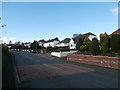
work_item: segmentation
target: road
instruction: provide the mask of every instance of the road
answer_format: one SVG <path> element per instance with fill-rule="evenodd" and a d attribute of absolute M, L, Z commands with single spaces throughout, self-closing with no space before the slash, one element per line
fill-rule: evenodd
<path fill-rule="evenodd" d="M 88 68 L 88 67 L 71 64 L 63 62 L 59 62 L 60 59 L 56 60 L 58 58 L 51 58 L 41 54 L 37 55 L 31 53 L 23 52 L 19 52 L 11 51 L 11 52 L 15 57 L 16 66 L 17 68 L 20 79 L 20 84 L 22 88 L 118 88 L 118 75 L 115 73 L 110 73 L 106 72 L 96 71 L 96 69 L 92 68 Z"/>

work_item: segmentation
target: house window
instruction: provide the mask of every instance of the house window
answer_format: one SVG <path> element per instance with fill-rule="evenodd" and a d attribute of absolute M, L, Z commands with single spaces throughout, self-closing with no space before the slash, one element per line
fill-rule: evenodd
<path fill-rule="evenodd" d="M 71 48 L 73 46 L 71 43 Z"/>

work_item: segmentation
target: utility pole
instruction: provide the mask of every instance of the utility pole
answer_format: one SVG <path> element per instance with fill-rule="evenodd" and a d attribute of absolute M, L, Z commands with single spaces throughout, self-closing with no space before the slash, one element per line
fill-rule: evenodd
<path fill-rule="evenodd" d="M 36 37 L 36 41 L 35 45 L 36 49 L 36 54 L 37 52 L 37 34 L 35 32 Z"/>

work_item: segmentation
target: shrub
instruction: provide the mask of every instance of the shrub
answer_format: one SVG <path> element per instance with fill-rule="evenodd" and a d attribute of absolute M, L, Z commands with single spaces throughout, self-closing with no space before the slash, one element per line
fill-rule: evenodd
<path fill-rule="evenodd" d="M 80 50 L 81 45 L 83 45 L 83 38 L 79 38 L 79 39 L 76 45 L 77 50 Z"/>
<path fill-rule="evenodd" d="M 101 45 L 100 49 L 101 47 L 101 52 L 105 53 L 109 51 L 109 37 L 107 33 L 105 32 L 104 34 L 100 34 L 100 47 Z"/>
<path fill-rule="evenodd" d="M 111 50 L 114 52 L 118 52 L 120 49 L 120 35 L 116 34 L 113 34 L 111 37 L 110 41 L 111 43 L 110 42 L 111 46 Z"/>
<path fill-rule="evenodd" d="M 53 48 L 54 47 L 47 47 L 46 49 L 47 53 L 52 52 Z"/>
<path fill-rule="evenodd" d="M 99 49 L 99 43 L 97 39 L 96 38 L 92 38 L 94 39 L 90 42 L 89 47 L 89 48 L 93 55 L 97 55 L 98 54 L 100 50 Z"/>
<path fill-rule="evenodd" d="M 80 47 L 80 51 L 87 51 L 89 48 L 89 46 L 87 45 L 83 45 Z"/>
<path fill-rule="evenodd" d="M 80 46 L 80 51 L 89 51 L 89 45 L 90 41 L 89 38 L 85 38 L 83 43 L 84 44 Z"/>

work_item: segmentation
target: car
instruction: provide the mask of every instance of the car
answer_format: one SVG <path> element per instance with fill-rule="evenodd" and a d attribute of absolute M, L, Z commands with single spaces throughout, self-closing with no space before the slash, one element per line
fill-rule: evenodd
<path fill-rule="evenodd" d="M 34 50 L 32 50 L 29 52 L 36 53 L 36 51 Z"/>

